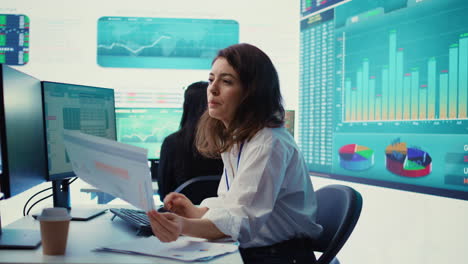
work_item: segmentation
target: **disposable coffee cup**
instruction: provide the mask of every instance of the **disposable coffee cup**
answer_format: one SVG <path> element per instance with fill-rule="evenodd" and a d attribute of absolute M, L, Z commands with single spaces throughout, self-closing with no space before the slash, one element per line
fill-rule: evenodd
<path fill-rule="evenodd" d="M 67 241 L 69 225 L 71 218 L 66 208 L 54 207 L 56 208 L 47 208 L 43 209 L 42 213 L 37 218 L 40 222 L 41 237 L 42 241 L 43 254 L 48 255 L 64 255 L 66 250 Z"/>

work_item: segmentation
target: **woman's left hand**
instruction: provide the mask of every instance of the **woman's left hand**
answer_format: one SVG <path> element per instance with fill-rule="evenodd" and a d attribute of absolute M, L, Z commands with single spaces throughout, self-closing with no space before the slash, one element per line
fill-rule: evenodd
<path fill-rule="evenodd" d="M 183 217 L 177 215 L 172 213 L 159 213 L 154 210 L 147 212 L 150 221 L 153 234 L 162 242 L 169 242 L 176 241 L 179 236 L 181 235 L 183 228 L 184 221 Z"/>

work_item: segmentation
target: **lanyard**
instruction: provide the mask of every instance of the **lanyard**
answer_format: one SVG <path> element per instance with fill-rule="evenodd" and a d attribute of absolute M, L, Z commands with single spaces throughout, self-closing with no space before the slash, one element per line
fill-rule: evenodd
<path fill-rule="evenodd" d="M 243 147 L 244 143 L 241 143 L 238 155 L 237 166 L 236 170 L 238 169 L 240 160 L 241 154 Z M 227 170 L 225 167 L 225 176 L 226 180 L 227 190 L 229 190 L 230 186 L 229 187 L 229 182 Z"/>

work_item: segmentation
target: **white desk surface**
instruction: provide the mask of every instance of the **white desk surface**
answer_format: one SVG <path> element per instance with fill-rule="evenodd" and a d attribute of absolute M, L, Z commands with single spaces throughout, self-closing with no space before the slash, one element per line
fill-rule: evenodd
<path fill-rule="evenodd" d="M 83 222 L 77 221 L 71 221 L 66 251 L 66 254 L 62 256 L 53 256 L 43 255 L 41 246 L 33 250 L 10 250 L 0 249 L 0 263 L 72 263 L 76 264 L 81 263 L 166 263 L 170 264 L 175 263 L 189 263 L 163 258 L 142 256 L 105 252 L 93 252 L 92 249 L 105 245 L 121 241 L 127 241 L 136 237 L 134 228 L 125 223 L 117 217 L 111 222 L 112 213 L 106 211 L 106 213 L 91 220 Z M 15 228 L 34 229 L 39 230 L 39 222 L 35 220 L 31 217 L 27 216 L 3 228 Z M 234 264 L 243 263 L 239 252 L 228 254 L 203 263 L 224 264 Z"/>

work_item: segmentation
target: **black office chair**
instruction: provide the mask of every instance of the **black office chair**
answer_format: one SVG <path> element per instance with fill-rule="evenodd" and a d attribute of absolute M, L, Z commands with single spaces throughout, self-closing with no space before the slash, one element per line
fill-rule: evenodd
<path fill-rule="evenodd" d="M 362 195 L 351 187 L 336 184 L 323 187 L 316 191 L 316 196 L 318 205 L 317 218 L 317 222 L 323 226 L 323 231 L 321 236 L 314 243 L 313 251 L 322 252 L 316 264 L 328 264 L 334 261 L 333 263 L 337 262 L 336 256 L 351 234 L 360 216 L 362 205 Z"/>
<path fill-rule="evenodd" d="M 209 176 L 199 176 L 191 179 L 185 182 L 176 188 L 175 192 L 181 193 L 191 200 L 193 204 L 197 205 L 201 203 L 205 198 L 217 196 L 217 192 L 218 186 L 222 175 L 211 175 Z"/>

